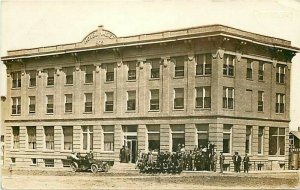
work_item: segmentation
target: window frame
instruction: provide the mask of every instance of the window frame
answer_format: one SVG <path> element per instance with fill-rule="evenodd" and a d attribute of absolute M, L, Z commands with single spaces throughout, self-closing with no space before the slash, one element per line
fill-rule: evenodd
<path fill-rule="evenodd" d="M 150 141 L 157 141 L 157 140 L 149 140 L 149 133 L 151 137 L 151 135 L 157 135 L 158 133 L 158 140 L 159 138 L 158 143 L 158 151 L 156 151 L 155 147 L 154 150 L 151 146 L 151 150 L 154 152 L 159 152 L 160 150 L 160 144 L 161 146 L 160 137 L 160 125 L 158 124 L 148 124 L 147 126 L 146 124 L 147 134 L 147 151 L 150 151 L 150 143 L 151 145 Z M 151 129 L 150 131 L 150 128 L 154 128 L 156 127 L 159 129 L 157 130 L 158 129 L 153 130 Z"/>
<path fill-rule="evenodd" d="M 115 76 L 114 75 L 115 71 L 114 73 L 115 68 L 115 64 L 113 63 L 108 63 L 104 66 L 106 66 L 105 69 L 105 81 L 108 82 L 114 82 L 115 78 L 114 80 Z M 112 70 L 112 71 L 110 70 L 111 68 Z"/>
<path fill-rule="evenodd" d="M 196 96 L 195 101 L 195 108 L 206 109 L 210 109 L 211 107 L 211 87 L 209 86 L 202 86 L 200 87 L 196 87 L 195 91 L 196 95 L 194 96 Z M 198 100 L 200 101 L 200 105 L 198 104 Z M 198 92 L 201 92 L 202 90 L 202 93 L 198 94 Z M 206 95 L 208 94 L 209 96 Z M 201 95 L 203 96 L 200 96 Z"/>
<path fill-rule="evenodd" d="M 29 99 L 29 103 L 28 107 L 29 109 L 28 110 L 29 114 L 35 114 L 36 112 L 36 96 L 29 96 L 28 99 Z"/>
<path fill-rule="evenodd" d="M 223 109 L 232 110 L 234 110 L 235 106 L 235 89 L 232 87 L 223 87 Z M 231 92 L 232 96 L 233 97 L 229 97 L 229 90 L 233 92 Z M 229 107 L 230 100 L 232 100 L 232 107 Z M 224 91 L 225 89 L 225 93 L 224 95 Z"/>
<path fill-rule="evenodd" d="M 11 97 L 12 104 L 10 105 L 12 105 L 11 109 L 12 109 L 11 115 L 21 115 L 21 97 L 19 96 L 17 97 Z"/>
<path fill-rule="evenodd" d="M 12 126 L 11 129 L 12 139 L 11 143 L 12 141 L 11 149 L 15 150 L 19 150 L 20 148 L 20 126 Z M 18 132 L 16 133 L 15 134 L 15 129 Z M 15 136 L 16 135 L 18 136 Z"/>
<path fill-rule="evenodd" d="M 257 107 L 258 105 L 257 110 L 259 112 L 264 112 L 264 91 L 258 91 L 258 102 Z"/>
<path fill-rule="evenodd" d="M 55 131 L 54 130 L 54 126 L 45 126 L 43 127 L 44 131 L 44 141 L 43 146 L 44 144 L 44 150 L 49 150 L 54 151 L 54 135 Z"/>
<path fill-rule="evenodd" d="M 46 86 L 49 87 L 54 86 L 55 84 L 55 69 L 53 68 L 47 68 L 49 69 L 45 69 L 45 72 L 47 76 L 46 79 Z"/>
<path fill-rule="evenodd" d="M 92 113 L 93 111 L 93 93 L 91 93 L 87 92 L 89 93 L 84 93 L 84 113 Z M 91 99 L 89 102 L 88 99 Z M 86 97 L 89 96 L 91 97 Z"/>
<path fill-rule="evenodd" d="M 105 92 L 105 103 L 104 107 L 105 106 L 104 108 L 105 112 L 113 112 L 114 110 L 114 92 Z M 112 101 L 108 101 L 108 99 L 112 99 Z M 110 108 L 112 109 L 107 109 Z"/>
<path fill-rule="evenodd" d="M 196 70 L 196 76 L 206 76 L 211 75 L 212 71 L 212 63 L 211 54 L 197 54 L 196 56 L 195 54 Z M 204 58 L 199 58 L 202 57 Z"/>
<path fill-rule="evenodd" d="M 150 68 L 151 66 L 150 71 L 150 79 L 160 79 L 160 73 L 161 67 L 160 69 L 161 65 L 161 59 L 157 58 L 158 59 L 154 59 L 150 60 Z M 158 64 L 158 67 L 153 67 L 154 64 Z"/>
<path fill-rule="evenodd" d="M 160 96 L 159 89 L 150 89 L 150 96 L 149 105 L 150 103 L 149 110 L 152 111 L 159 111 L 160 109 L 160 100 L 159 102 L 160 98 L 159 98 Z M 157 99 L 154 99 L 153 97 L 154 95 L 157 96 Z"/>
<path fill-rule="evenodd" d="M 175 146 L 174 147 L 174 142 L 173 137 L 174 139 L 174 134 L 178 134 L 182 135 L 183 133 L 184 145 L 186 141 L 185 134 L 185 124 L 173 124 L 171 125 L 170 126 L 171 132 L 171 136 L 170 151 L 172 152 L 176 152 L 177 150 L 174 151 L 173 149 Z M 181 128 L 183 128 L 183 130 L 177 130 L 177 129 L 175 130 L 176 127 Z M 179 139 L 178 137 L 177 139 Z"/>
<path fill-rule="evenodd" d="M 73 151 L 73 143 L 74 133 L 73 131 L 74 127 L 72 126 L 62 126 L 62 150 L 67 151 Z M 66 141 L 66 137 L 68 137 L 72 140 L 70 141 Z M 70 148 L 68 149 L 66 149 L 67 144 Z M 70 135 L 71 137 L 71 138 L 69 137 Z"/>
<path fill-rule="evenodd" d="M 37 80 L 36 82 L 37 71 L 35 70 L 29 70 L 28 73 L 29 78 L 28 82 L 28 86 L 29 88 L 33 88 L 37 86 L 36 85 Z"/>
<path fill-rule="evenodd" d="M 90 125 L 85 125 L 81 126 L 81 150 L 84 151 L 92 151 L 94 147 L 94 126 Z M 84 134 L 88 135 L 87 136 L 86 139 L 87 143 L 86 141 L 86 146 L 87 146 L 85 150 L 84 143 Z M 87 130 L 85 131 L 84 132 L 84 128 L 85 126 Z"/>
<path fill-rule="evenodd" d="M 115 150 L 115 142 L 114 144 L 115 138 L 115 126 L 113 125 L 103 125 L 102 128 L 102 133 L 103 137 L 102 140 L 103 138 L 102 144 L 103 142 L 103 149 L 102 147 L 103 152 L 114 152 Z M 111 141 L 104 141 L 106 140 L 105 136 L 106 138 L 106 135 L 112 135 L 113 140 Z M 109 145 L 110 148 L 107 151 L 106 146 L 106 142 L 109 142 L 110 143 L 110 147 Z M 114 129 L 111 131 L 105 128 L 108 128 L 111 127 Z"/>
<path fill-rule="evenodd" d="M 27 150 L 36 150 L 37 148 L 37 144 L 36 133 L 37 135 L 36 131 L 36 129 L 37 131 L 36 126 L 27 126 L 26 129 L 26 143 L 27 141 L 26 145 L 27 144 L 26 146 Z M 31 131 L 34 132 L 30 135 L 34 135 L 30 138 L 32 138 L 32 141 L 29 141 L 30 137 L 29 134 L 30 136 L 29 131 L 31 130 L 29 130 L 30 128 L 34 130 Z M 29 144 L 32 143 L 32 146 Z"/>
<path fill-rule="evenodd" d="M 236 57 L 232 55 L 228 54 L 224 54 L 223 61 L 223 76 L 228 77 L 235 77 L 235 71 Z"/>
<path fill-rule="evenodd" d="M 46 114 L 54 114 L 54 95 L 46 95 L 46 103 L 47 101 L 46 108 Z M 49 101 L 49 98 L 51 100 L 51 96 L 52 98 L 52 103 L 51 105 L 51 101 Z"/>
<path fill-rule="evenodd" d="M 265 63 L 261 61 L 259 61 L 258 74 L 258 81 L 264 81 L 264 75 L 265 67 Z"/>
<path fill-rule="evenodd" d="M 12 84 L 11 88 L 13 89 L 17 89 L 21 88 L 22 84 L 22 72 L 20 71 L 13 71 L 15 72 L 11 72 Z"/>
<path fill-rule="evenodd" d="M 134 90 L 129 90 L 131 91 L 127 91 L 127 104 L 126 108 L 128 108 L 125 110 L 130 111 L 136 111 L 137 107 L 136 106 L 136 91 Z M 133 95 L 134 93 L 134 98 L 135 99 L 129 99 L 133 97 L 133 96 L 130 95 Z M 133 94 L 130 94 L 131 93 Z"/>
<path fill-rule="evenodd" d="M 137 79 L 137 65 L 135 61 L 128 61 L 127 64 L 127 81 L 136 81 Z"/>
<path fill-rule="evenodd" d="M 246 76 L 247 81 L 248 80 L 252 80 L 253 78 L 253 60 L 249 59 L 247 59 L 247 63 Z"/>
<path fill-rule="evenodd" d="M 223 124 L 223 146 L 222 150 L 223 148 L 223 153 L 226 155 L 231 155 L 232 153 L 232 146 L 233 148 L 232 143 L 233 145 L 232 131 L 234 126 L 230 124 Z M 225 152 L 224 147 L 224 140 L 227 140 L 225 139 L 224 138 L 224 134 L 228 135 L 229 133 L 229 144 L 228 146 L 229 152 Z M 225 131 L 225 128 L 230 128 L 229 131 Z"/>
<path fill-rule="evenodd" d="M 177 78 L 183 78 L 185 75 L 185 56 L 177 56 L 172 58 L 174 65 L 174 77 Z M 179 59 L 182 59 L 182 62 L 183 66 L 179 66 L 176 64 L 180 64 Z"/>
<path fill-rule="evenodd" d="M 276 93 L 276 98 L 275 113 L 278 114 L 284 114 L 285 112 L 286 101 L 285 98 L 286 98 L 285 94 L 281 93 Z"/>
<path fill-rule="evenodd" d="M 173 109 L 176 110 L 184 110 L 185 108 L 185 89 L 183 88 L 174 88 L 173 91 Z M 182 93 L 183 97 L 175 98 L 177 97 L 176 94 L 179 94 L 175 92 L 177 91 L 175 90 L 182 90 Z M 178 103 L 176 102 L 181 101 L 182 101 L 182 105 L 177 105 Z"/>

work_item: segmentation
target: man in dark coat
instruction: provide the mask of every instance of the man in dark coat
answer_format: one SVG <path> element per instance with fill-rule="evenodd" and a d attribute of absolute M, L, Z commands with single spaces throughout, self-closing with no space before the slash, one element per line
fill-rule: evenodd
<path fill-rule="evenodd" d="M 233 155 L 232 160 L 233 158 L 234 168 L 235 172 L 240 172 L 241 158 L 240 154 L 239 156 L 237 151 L 236 153 L 235 151 L 235 155 Z"/>
<path fill-rule="evenodd" d="M 245 174 L 247 170 L 247 174 L 249 170 L 249 165 L 250 159 L 248 155 L 246 153 L 244 159 L 243 157 L 244 168 L 244 172 Z"/>
<path fill-rule="evenodd" d="M 220 164 L 220 173 L 223 173 L 224 164 L 225 156 L 224 157 L 223 152 L 220 152 L 220 158 L 219 156 Z"/>

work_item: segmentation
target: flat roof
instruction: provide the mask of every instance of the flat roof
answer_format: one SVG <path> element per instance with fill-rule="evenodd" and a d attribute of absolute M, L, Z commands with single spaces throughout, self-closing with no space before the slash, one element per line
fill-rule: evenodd
<path fill-rule="evenodd" d="M 11 50 L 6 52 L 9 55 L 1 57 L 2 61 L 7 60 L 18 59 L 35 57 L 71 53 L 105 49 L 134 46 L 135 45 L 143 45 L 174 41 L 217 36 L 223 36 L 242 40 L 261 45 L 283 49 L 295 52 L 300 52 L 299 48 L 291 46 L 291 42 L 287 40 L 272 37 L 249 32 L 234 28 L 218 24 L 213 25 L 207 25 L 196 27 L 186 28 L 174 30 L 168 30 L 159 32 L 144 34 L 122 37 L 118 37 L 111 32 L 103 29 L 103 26 L 99 26 L 98 29 L 91 32 L 80 42 L 75 43 L 41 47 L 26 49 Z"/>

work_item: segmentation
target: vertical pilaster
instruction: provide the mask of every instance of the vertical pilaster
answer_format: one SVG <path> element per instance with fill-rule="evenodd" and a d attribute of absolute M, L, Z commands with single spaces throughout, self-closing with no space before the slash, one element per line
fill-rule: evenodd
<path fill-rule="evenodd" d="M 263 151 L 264 155 L 268 155 L 269 153 L 269 127 L 265 127 L 264 132 L 263 147 Z"/>
<path fill-rule="evenodd" d="M 118 124 L 116 125 L 115 125 L 114 144 L 115 155 L 113 156 L 115 156 L 115 160 L 119 160 L 119 152 L 123 144 L 123 138 L 122 125 Z"/>
<path fill-rule="evenodd" d="M 189 54 L 188 57 L 186 67 L 187 76 L 186 74 L 187 81 L 187 87 L 186 94 L 187 92 L 186 101 L 186 108 L 187 114 L 192 114 L 194 113 L 195 105 L 194 100 L 195 102 L 195 85 L 196 67 L 195 58 L 193 54 Z"/>
<path fill-rule="evenodd" d="M 77 125 L 73 126 L 73 151 L 78 152 L 82 151 L 81 150 L 81 127 L 80 125 Z"/>
<path fill-rule="evenodd" d="M 258 134 L 259 126 L 252 126 L 252 135 L 251 133 L 252 137 L 251 150 L 251 155 L 253 156 L 257 156 L 258 154 Z"/>
<path fill-rule="evenodd" d="M 94 126 L 93 131 L 93 151 L 95 152 L 99 152 L 104 150 L 102 150 L 103 144 L 102 145 L 103 140 L 103 134 L 102 136 L 103 132 L 102 127 L 101 125 L 94 125 L 93 128 Z"/>
<path fill-rule="evenodd" d="M 170 131 L 170 125 L 166 124 L 162 124 L 161 126 L 160 124 L 160 150 L 163 151 L 169 151 L 171 150 Z"/>
<path fill-rule="evenodd" d="M 20 141 L 20 150 L 23 150 L 28 148 L 27 145 L 28 144 L 27 141 L 27 133 L 26 126 L 20 126 L 20 131 L 19 135 Z M 12 127 L 8 127 L 10 128 Z M 12 129 L 8 129 L 10 130 Z M 11 147 L 11 144 L 10 145 Z"/>
<path fill-rule="evenodd" d="M 38 125 L 37 127 L 36 125 L 36 148 L 37 150 L 41 150 L 45 149 L 45 144 L 44 140 L 45 142 L 44 138 L 45 140 L 44 135 L 45 137 L 44 133 L 44 129 L 43 126 Z"/>
<path fill-rule="evenodd" d="M 63 148 L 62 143 L 63 145 L 63 137 L 62 126 L 54 126 L 54 148 L 55 152 L 60 152 Z"/>
<path fill-rule="evenodd" d="M 223 151 L 223 124 L 213 123 L 211 124 L 209 124 L 209 141 L 213 144 L 215 144 L 215 150 L 218 152 Z"/>
<path fill-rule="evenodd" d="M 244 125 L 239 125 L 235 124 L 237 125 L 233 125 L 232 132 L 232 149 L 231 153 L 238 152 L 240 156 L 241 155 L 244 155 L 245 153 L 246 134 L 246 126 Z"/>
<path fill-rule="evenodd" d="M 138 150 L 140 150 L 144 152 L 146 150 L 148 150 L 148 147 L 146 147 L 147 143 L 146 144 L 147 137 L 146 139 L 147 134 L 146 125 L 138 125 L 137 134 L 138 146 Z"/>
<path fill-rule="evenodd" d="M 162 57 L 163 66 L 161 67 L 162 69 L 162 91 L 161 89 L 162 97 L 161 105 L 162 107 L 162 112 L 165 114 L 169 114 L 170 110 L 170 104 L 173 100 L 173 99 L 170 95 L 170 90 L 171 92 L 170 85 L 170 80 L 172 75 L 170 67 L 170 57 Z"/>
<path fill-rule="evenodd" d="M 194 146 L 195 146 L 196 138 L 196 129 L 195 124 L 186 124 L 185 127 L 185 146 L 186 150 L 193 150 Z"/>

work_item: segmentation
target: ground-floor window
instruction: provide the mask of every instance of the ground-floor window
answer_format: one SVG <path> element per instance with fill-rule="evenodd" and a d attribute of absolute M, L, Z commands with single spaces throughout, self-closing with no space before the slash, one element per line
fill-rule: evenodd
<path fill-rule="evenodd" d="M 12 127 L 13 141 L 13 149 L 19 149 L 20 145 L 20 141 L 19 137 L 20 133 L 20 129 L 19 126 L 14 126 Z"/>
<path fill-rule="evenodd" d="M 271 127 L 270 126 L 269 133 L 269 155 L 284 155 L 285 153 L 285 128 Z"/>
<path fill-rule="evenodd" d="M 103 132 L 104 151 L 114 151 L 114 127 L 113 125 L 111 126 L 102 126 Z"/>
<path fill-rule="evenodd" d="M 252 135 L 252 126 L 246 126 L 246 138 L 245 149 L 245 153 L 250 154 L 251 152 Z"/>
<path fill-rule="evenodd" d="M 73 126 L 64 126 L 63 129 L 63 144 L 64 142 L 63 146 L 64 150 L 73 150 Z"/>
<path fill-rule="evenodd" d="M 71 163 L 72 162 L 68 159 L 62 159 L 63 168 L 64 167 L 70 167 Z"/>
<path fill-rule="evenodd" d="M 158 152 L 160 149 L 160 125 L 147 125 L 148 137 L 148 149 L 149 151 L 153 151 Z"/>
<path fill-rule="evenodd" d="M 27 135 L 28 149 L 36 149 L 36 127 L 34 126 L 28 126 L 27 129 Z"/>
<path fill-rule="evenodd" d="M 263 144 L 264 132 L 264 128 L 263 126 L 259 126 L 258 133 L 258 154 L 263 154 Z"/>
<path fill-rule="evenodd" d="M 180 146 L 184 145 L 185 143 L 185 125 L 183 124 L 174 124 L 176 125 L 171 125 L 172 142 L 171 145 L 172 143 L 172 151 L 175 152 L 180 150 Z"/>
<path fill-rule="evenodd" d="M 209 131 L 209 124 L 197 124 L 196 127 L 197 127 L 198 145 L 199 148 L 203 147 L 208 145 Z"/>
<path fill-rule="evenodd" d="M 93 150 L 93 126 L 82 126 L 82 149 L 88 151 Z"/>
<path fill-rule="evenodd" d="M 224 124 L 223 129 L 223 153 L 231 153 L 231 149 L 232 137 L 232 125 L 228 124 Z"/>
<path fill-rule="evenodd" d="M 51 150 L 55 149 L 54 148 L 54 127 L 52 126 L 46 126 L 44 127 L 45 137 L 45 148 Z"/>
<path fill-rule="evenodd" d="M 45 167 L 54 167 L 54 159 L 44 159 Z"/>

